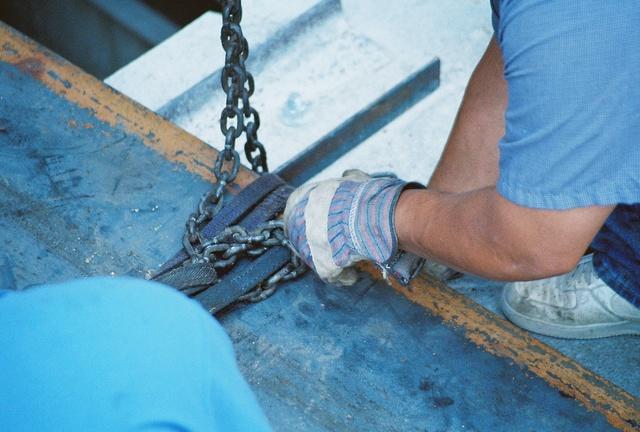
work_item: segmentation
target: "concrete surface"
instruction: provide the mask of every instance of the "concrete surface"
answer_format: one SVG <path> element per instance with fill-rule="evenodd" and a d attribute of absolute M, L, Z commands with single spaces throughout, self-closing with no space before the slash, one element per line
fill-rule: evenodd
<path fill-rule="evenodd" d="M 243 28 L 252 49 L 247 66 L 256 79 L 256 92 L 252 98 L 252 104 L 261 114 L 262 126 L 259 135 L 269 150 L 270 168 L 273 170 L 363 108 L 432 60 L 433 56 L 399 56 L 397 50 L 387 49 L 372 38 L 355 30 L 342 12 L 338 0 L 307 2 L 307 9 L 298 14 L 290 13 L 287 27 L 275 21 L 271 33 L 265 36 L 274 8 L 254 0 L 242 3 L 245 10 L 265 19 L 250 20 L 251 13 L 247 12 Z M 215 146 L 220 146 L 222 141 L 218 121 L 224 100 L 217 73 L 223 58 L 217 39 L 220 25 L 219 18 L 207 15 L 149 53 L 107 79 L 107 83 L 167 117 L 186 130 Z M 216 62 L 207 73 L 203 53 Z M 202 51 L 196 48 L 199 43 L 205 43 L 208 50 Z M 301 2 L 289 2 L 298 8 Z M 186 71 L 192 63 L 194 71 Z"/>
<path fill-rule="evenodd" d="M 444 3 L 437 1 L 404 0 L 397 2 L 376 2 L 376 9 L 369 6 L 370 2 L 359 0 L 343 0 L 344 17 L 353 28 L 380 44 L 388 51 L 396 53 L 400 61 L 409 62 L 438 56 L 441 60 L 441 83 L 439 89 L 360 146 L 339 160 L 329 169 L 317 176 L 318 179 L 339 175 L 346 169 L 357 166 L 366 171 L 394 171 L 406 179 L 427 182 L 436 166 L 454 120 L 470 75 L 485 49 L 493 32 L 490 20 L 490 8 L 486 0 L 471 0 Z"/>
<path fill-rule="evenodd" d="M 224 52 L 220 44 L 220 32 L 221 18 L 219 14 L 209 11 L 167 40 L 150 50 L 130 64 L 105 79 L 106 83 L 131 97 L 153 111 L 158 111 L 166 104 L 210 76 L 224 64 Z M 244 0 L 243 7 L 251 11 L 243 16 L 243 29 L 245 36 L 249 38 L 253 56 L 253 49 L 262 44 L 283 26 L 320 1 L 318 0 L 300 0 L 289 2 L 286 8 L 268 8 L 269 0 Z"/>

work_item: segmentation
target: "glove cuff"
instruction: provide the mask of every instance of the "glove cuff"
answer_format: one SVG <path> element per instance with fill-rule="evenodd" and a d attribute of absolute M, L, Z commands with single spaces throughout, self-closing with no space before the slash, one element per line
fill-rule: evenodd
<path fill-rule="evenodd" d="M 405 286 L 420 271 L 425 259 L 398 249 L 398 238 L 395 226 L 395 211 L 400 195 L 404 190 L 422 188 L 425 187 L 415 182 L 409 183 L 393 178 L 384 178 L 370 180 L 360 185 L 352 202 L 349 217 L 349 234 L 358 253 L 376 262 L 382 269 L 385 275 L 390 274 Z"/>
<path fill-rule="evenodd" d="M 357 255 L 378 263 L 383 263 L 389 260 L 397 253 L 398 245 L 394 214 L 398 199 L 403 189 L 421 187 L 414 183 L 408 183 L 395 178 L 376 178 L 362 182 L 345 180 L 337 190 L 332 202 L 330 213 L 329 235 L 334 249 L 334 256 L 341 261 L 349 259 Z M 342 257 L 339 249 L 346 247 L 352 251 L 348 256 Z"/>

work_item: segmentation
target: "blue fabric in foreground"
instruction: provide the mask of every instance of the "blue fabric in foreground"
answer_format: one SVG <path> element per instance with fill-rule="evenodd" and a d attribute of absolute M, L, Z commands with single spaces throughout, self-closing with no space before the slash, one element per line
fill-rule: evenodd
<path fill-rule="evenodd" d="M 237 368 L 231 343 L 221 326 L 195 302 L 175 291 L 157 283 L 127 278 L 90 278 L 60 284 L 35 287 L 22 292 L 4 293 L 0 299 L 0 429 L 10 431 L 62 430 L 75 431 L 269 431 L 268 423 L 250 389 Z"/>

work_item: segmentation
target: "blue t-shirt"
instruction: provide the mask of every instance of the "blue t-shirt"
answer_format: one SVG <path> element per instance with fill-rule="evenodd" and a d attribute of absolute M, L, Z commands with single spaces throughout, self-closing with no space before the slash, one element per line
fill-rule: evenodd
<path fill-rule="evenodd" d="M 500 143 L 500 174 L 497 189 L 507 199 L 520 205 L 533 208 L 564 209 L 594 205 L 606 205 L 640 202 L 640 0 L 492 0 L 494 31 L 503 53 L 505 78 L 508 84 L 508 106 L 505 116 L 505 134 Z"/>

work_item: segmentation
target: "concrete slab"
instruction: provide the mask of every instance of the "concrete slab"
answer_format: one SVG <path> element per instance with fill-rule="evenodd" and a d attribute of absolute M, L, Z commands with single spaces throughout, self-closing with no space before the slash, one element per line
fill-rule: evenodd
<path fill-rule="evenodd" d="M 358 167 L 366 171 L 393 171 L 407 179 L 427 182 L 436 166 L 454 120 L 469 78 L 493 34 L 488 1 L 482 0 L 443 3 L 436 0 L 387 2 L 377 2 L 375 8 L 370 7 L 369 2 L 361 0 L 342 0 L 344 16 L 351 26 L 385 48 L 399 53 L 399 58 L 407 62 L 436 56 L 441 59 L 441 82 L 438 90 L 411 109 L 316 177 L 320 179 L 339 175 L 346 169 Z"/>
<path fill-rule="evenodd" d="M 220 46 L 220 32 L 221 18 L 218 13 L 208 12 L 197 19 L 170 38 L 155 47 L 131 63 L 105 79 L 106 83 L 131 97 L 148 108 L 155 111 L 209 76 L 224 64 L 223 50 Z M 243 28 L 245 36 L 249 38 L 253 47 L 260 45 L 264 42 L 282 27 L 321 0 L 300 0 L 290 3 L 284 8 L 269 7 L 269 0 L 244 0 L 243 7 L 251 12 L 243 16 Z"/>
<path fill-rule="evenodd" d="M 384 93 L 430 62 L 432 57 L 407 56 L 401 51 L 386 48 L 354 28 L 346 19 L 338 0 L 324 0 L 315 3 L 284 26 L 267 30 L 261 25 L 261 33 L 254 30 L 257 23 L 248 19 L 252 10 L 262 14 L 261 9 L 251 9 L 251 1 L 244 5 L 246 19 L 243 23 L 252 50 L 247 64 L 256 81 L 256 92 L 251 102 L 261 114 L 260 140 L 269 148 L 270 165 L 273 170 L 338 126 L 342 122 L 370 104 Z M 224 103 L 224 96 L 219 87 L 218 64 L 209 70 L 209 75 L 202 69 L 201 51 L 177 48 L 187 39 L 194 38 L 186 46 L 197 45 L 199 40 L 212 41 L 219 31 L 219 23 L 213 23 L 211 18 L 203 17 L 170 40 L 156 48 L 152 55 L 132 63 L 105 81 L 111 85 L 161 114 L 188 131 L 214 146 L 220 147 L 222 139 L 218 123 L 219 113 Z M 179 85 L 152 83 L 150 91 L 140 91 L 141 84 L 147 85 L 143 71 L 171 69 L 178 52 L 184 65 L 194 65 L 195 72 L 188 72 L 195 78 L 207 75 L 189 89 L 184 89 L 186 81 L 178 77 Z M 164 72 L 157 78 L 171 80 Z M 253 33 L 258 33 L 262 36 L 251 40 Z M 161 99 L 169 102 L 158 108 Z M 125 78 L 131 70 L 131 79 Z M 289 2 L 299 7 L 298 2 Z"/>

